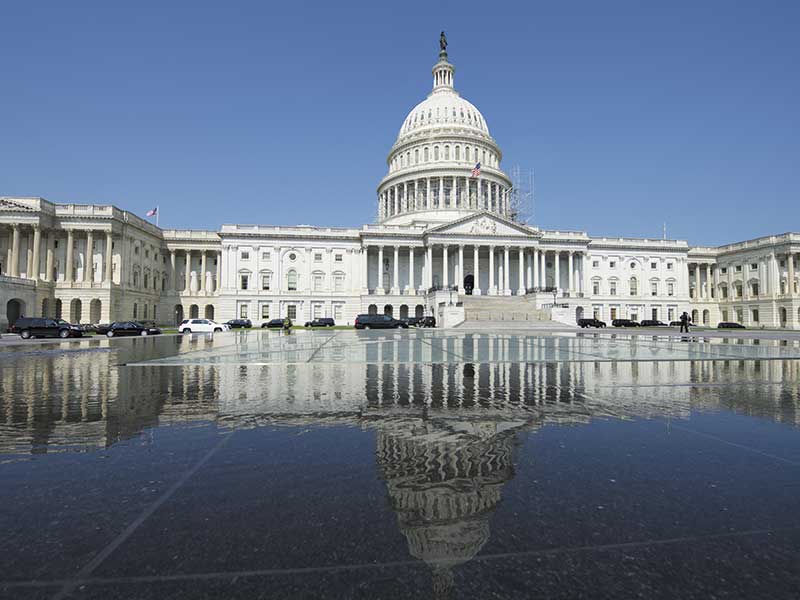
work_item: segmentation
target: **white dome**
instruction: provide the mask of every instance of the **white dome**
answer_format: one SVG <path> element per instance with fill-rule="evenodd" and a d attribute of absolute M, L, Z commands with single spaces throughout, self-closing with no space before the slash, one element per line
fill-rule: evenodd
<path fill-rule="evenodd" d="M 449 128 L 470 129 L 482 137 L 489 136 L 489 131 L 483 116 L 473 104 L 463 98 L 454 90 L 434 92 L 412 109 L 404 121 L 398 135 L 397 143 L 401 143 L 406 136 L 425 133 L 444 127 Z"/>

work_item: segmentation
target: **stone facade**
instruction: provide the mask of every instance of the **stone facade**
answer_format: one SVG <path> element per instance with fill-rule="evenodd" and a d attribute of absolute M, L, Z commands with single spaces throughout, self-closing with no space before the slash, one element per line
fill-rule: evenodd
<path fill-rule="evenodd" d="M 20 316 L 51 316 L 84 323 L 136 318 L 172 325 L 192 316 L 222 320 L 246 316 L 256 324 L 287 315 L 300 322 L 329 316 L 347 325 L 361 312 L 386 312 L 400 317 L 441 313 L 443 305 L 457 304 L 460 296 L 526 296 L 537 310 L 557 309 L 572 322 L 581 317 L 675 320 L 684 310 L 693 314 L 695 323 L 714 325 L 720 321 L 737 321 L 749 326 L 800 328 L 800 300 L 796 270 L 800 234 L 788 233 L 715 248 L 690 246 L 684 240 L 593 238 L 580 231 L 551 231 L 520 223 L 510 200 L 511 181 L 499 166 L 503 156 L 482 114 L 453 88 L 455 70 L 444 51 L 433 68 L 433 90 L 407 115 L 387 158 L 388 173 L 377 185 L 378 223 L 355 228 L 297 226 L 225 225 L 218 231 L 163 230 L 132 214 L 109 205 L 54 204 L 40 198 L 0 197 L 0 328 Z"/>

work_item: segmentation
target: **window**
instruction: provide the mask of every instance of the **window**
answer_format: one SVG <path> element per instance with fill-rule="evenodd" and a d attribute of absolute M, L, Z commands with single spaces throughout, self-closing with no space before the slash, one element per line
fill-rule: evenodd
<path fill-rule="evenodd" d="M 312 319 L 318 319 L 323 317 L 323 303 L 314 303 L 312 306 Z"/>
<path fill-rule="evenodd" d="M 593 283 L 593 294 L 595 295 L 599 295 L 600 293 L 600 283 L 596 281 L 594 282 Z"/>
<path fill-rule="evenodd" d="M 651 262 L 650 264 L 650 268 L 653 269 L 657 269 L 657 263 L 655 262 Z"/>
<path fill-rule="evenodd" d="M 610 310 L 610 316 L 611 320 L 613 320 L 617 318 L 617 308 L 615 307 L 611 307 Z"/>
<path fill-rule="evenodd" d="M 609 295 L 614 296 L 616 295 L 617 291 L 617 283 L 616 281 L 613 281 L 609 282 Z"/>
<path fill-rule="evenodd" d="M 751 309 L 751 316 L 753 323 L 758 323 L 759 321 L 759 310 L 757 309 Z"/>
<path fill-rule="evenodd" d="M 271 290 L 271 281 L 272 273 L 262 273 L 261 284 L 262 290 L 267 291 Z"/>
<path fill-rule="evenodd" d="M 674 283 L 668 281 L 667 286 L 667 295 L 670 296 L 674 296 Z"/>
<path fill-rule="evenodd" d="M 635 269 L 636 267 L 636 263 L 631 261 L 630 266 L 631 269 Z"/>
<path fill-rule="evenodd" d="M 656 282 L 651 282 L 651 296 L 657 296 L 658 294 L 658 283 Z"/>
<path fill-rule="evenodd" d="M 429 161 L 429 149 L 430 148 L 426 147 L 424 149 L 424 160 L 425 162 Z"/>
<path fill-rule="evenodd" d="M 630 295 L 635 297 L 638 293 L 638 282 L 636 278 L 632 277 L 630 280 L 629 284 L 630 290 Z"/>
<path fill-rule="evenodd" d="M 322 291 L 324 286 L 324 274 L 322 273 L 316 272 L 312 274 L 313 291 Z"/>
<path fill-rule="evenodd" d="M 436 146 L 434 148 L 434 158 L 433 156 L 434 161 L 438 161 L 439 159 L 439 148 L 440 147 Z"/>
<path fill-rule="evenodd" d="M 287 274 L 287 287 L 288 291 L 297 291 L 297 273 L 293 270 L 289 270 Z"/>
<path fill-rule="evenodd" d="M 668 322 L 671 322 L 675 320 L 675 311 L 673 308 L 669 308 L 668 311 Z"/>
<path fill-rule="evenodd" d="M 138 255 L 139 253 L 139 248 L 140 247 L 136 246 L 134 248 L 134 254 Z"/>
<path fill-rule="evenodd" d="M 297 309 L 296 305 L 292 304 L 291 304 L 287 306 L 287 315 L 291 320 L 295 320 L 297 317 Z"/>
<path fill-rule="evenodd" d="M 333 303 L 333 317 L 337 322 L 343 319 L 343 304 L 339 303 Z"/>
<path fill-rule="evenodd" d="M 345 274 L 340 272 L 336 272 L 338 273 L 334 273 L 333 279 L 334 283 L 334 291 L 339 292 L 344 291 Z"/>
<path fill-rule="evenodd" d="M 592 267 L 594 268 L 598 268 L 599 266 L 599 261 L 597 260 L 593 260 L 592 263 Z"/>
<path fill-rule="evenodd" d="M 754 263 L 755 264 L 751 264 L 750 267 L 751 270 L 758 270 L 758 264 Z"/>
<path fill-rule="evenodd" d="M 455 148 L 455 159 L 456 161 L 460 161 L 461 159 L 460 152 L 460 148 L 461 147 L 457 146 Z"/>
<path fill-rule="evenodd" d="M 735 272 L 737 272 L 737 273 L 742 271 L 742 266 L 740 265 L 736 265 L 735 268 Z"/>
<path fill-rule="evenodd" d="M 239 318 L 245 319 L 248 318 L 248 304 L 240 304 L 239 309 Z"/>
<path fill-rule="evenodd" d="M 138 317 L 138 307 L 137 303 L 134 303 L 133 306 L 133 319 L 137 319 Z"/>
<path fill-rule="evenodd" d="M 245 290 L 249 289 L 248 288 L 249 280 L 249 275 L 247 274 L 240 274 L 240 289 Z"/>
<path fill-rule="evenodd" d="M 262 260 L 265 261 L 270 261 L 271 259 L 271 252 L 267 251 L 263 252 L 262 253 Z"/>
<path fill-rule="evenodd" d="M 334 255 L 334 262 L 338 263 L 342 263 L 343 261 L 343 255 L 339 253 Z"/>
<path fill-rule="evenodd" d="M 150 254 L 149 250 L 145 250 L 145 258 L 149 258 Z M 94 242 L 93 245 L 94 247 Z"/>
<path fill-rule="evenodd" d="M 414 163 L 417 164 L 419 163 L 419 149 L 415 149 L 414 154 Z"/>
<path fill-rule="evenodd" d="M 736 297 L 737 297 L 741 298 L 743 294 L 742 293 L 742 285 L 740 284 L 738 284 L 734 287 L 736 287 Z"/>
<path fill-rule="evenodd" d="M 444 159 L 446 160 L 450 160 L 450 149 L 449 145 L 446 145 L 444 149 Z"/>
<path fill-rule="evenodd" d="M 264 319 L 269 319 L 270 317 L 270 304 L 261 304 L 261 318 Z"/>
<path fill-rule="evenodd" d="M 759 284 L 757 283 L 753 283 L 751 286 L 753 296 L 758 296 L 759 294 Z"/>
<path fill-rule="evenodd" d="M 667 270 L 673 270 L 673 263 L 669 262 L 671 263 L 667 263 Z"/>
<path fill-rule="evenodd" d="M 293 252 L 288 255 L 289 260 L 293 262 L 297 259 L 296 253 Z"/>
<path fill-rule="evenodd" d="M 240 256 L 241 260 L 249 260 L 250 257 L 249 252 L 250 251 L 241 251 L 241 252 Z"/>
<path fill-rule="evenodd" d="M 609 263 L 609 267 L 611 268 L 615 268 L 616 266 L 616 261 L 610 261 Z"/>
<path fill-rule="evenodd" d="M 315 253 L 314 256 L 314 262 L 322 262 L 323 258 L 323 254 L 321 253 Z"/>
<path fill-rule="evenodd" d="M 721 287 L 721 294 L 723 299 L 726 299 L 728 296 L 728 289 L 726 286 L 722 286 L 724 287 Z"/>

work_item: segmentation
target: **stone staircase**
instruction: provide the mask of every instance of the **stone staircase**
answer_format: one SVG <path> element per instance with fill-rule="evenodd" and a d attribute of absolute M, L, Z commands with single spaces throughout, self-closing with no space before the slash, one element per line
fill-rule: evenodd
<path fill-rule="evenodd" d="M 465 296 L 460 296 L 465 312 L 465 323 L 490 321 L 494 322 L 507 321 L 520 321 L 545 324 L 551 322 L 551 314 L 549 309 L 536 308 L 534 300 L 525 296 Z"/>

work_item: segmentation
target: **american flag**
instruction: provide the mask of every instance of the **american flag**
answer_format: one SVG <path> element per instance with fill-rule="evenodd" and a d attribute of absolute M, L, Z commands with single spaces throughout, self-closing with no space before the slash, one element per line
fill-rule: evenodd
<path fill-rule="evenodd" d="M 480 176 L 481 164 L 479 161 L 472 170 L 471 175 L 472 179 Z"/>
<path fill-rule="evenodd" d="M 147 212 L 146 215 L 148 217 L 152 217 L 157 215 L 158 213 L 158 207 L 155 207 Z"/>

